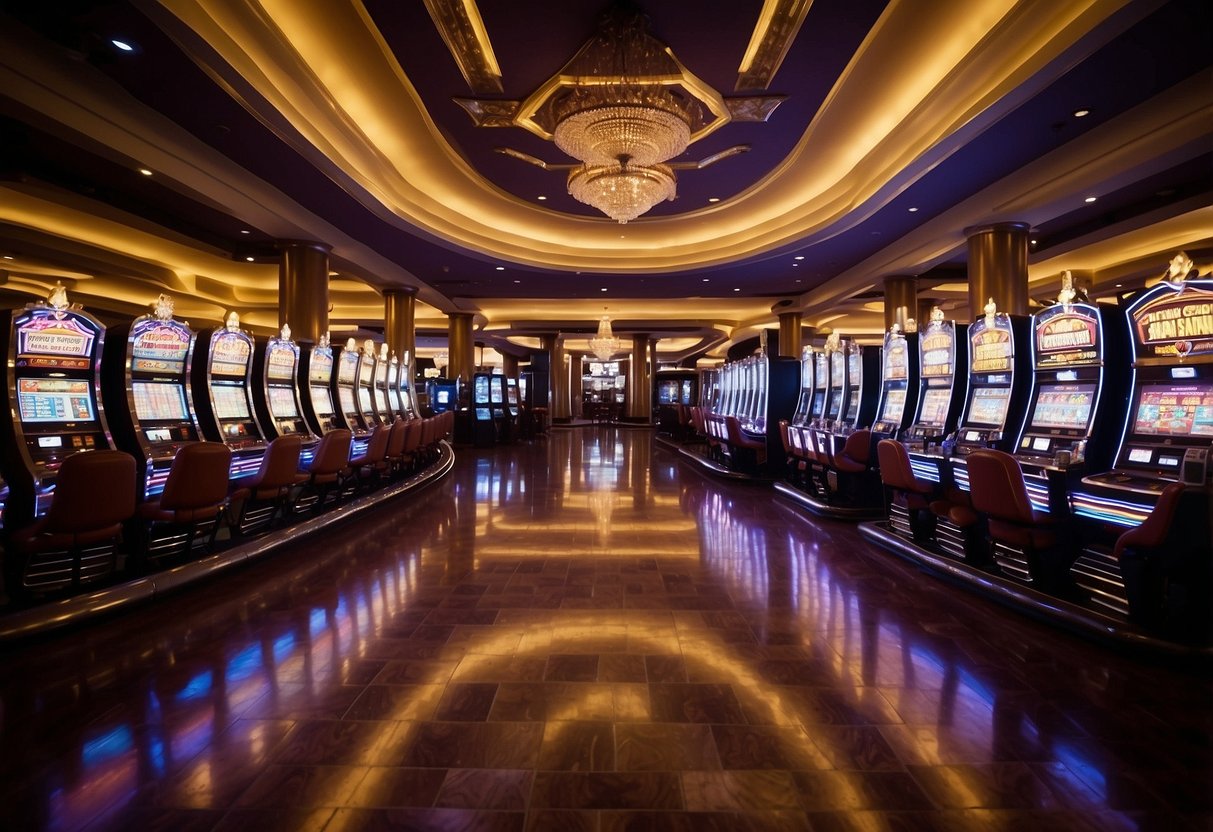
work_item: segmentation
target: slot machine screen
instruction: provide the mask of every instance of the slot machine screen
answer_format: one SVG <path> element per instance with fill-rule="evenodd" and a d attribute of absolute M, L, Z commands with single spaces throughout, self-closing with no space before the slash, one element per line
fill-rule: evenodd
<path fill-rule="evenodd" d="M 439 389 L 436 394 L 437 398 L 437 403 L 441 405 L 450 405 L 450 391 L 445 389 Z"/>
<path fill-rule="evenodd" d="M 214 402 L 215 416 L 222 420 L 251 418 L 244 386 L 234 385 L 213 384 L 212 389 L 212 397 Z"/>
<path fill-rule="evenodd" d="M 360 384 L 369 386 L 373 383 L 374 371 L 370 357 L 364 357 L 359 365 L 358 376 Z"/>
<path fill-rule="evenodd" d="M 212 345 L 210 368 L 212 375 L 236 376 L 241 377 L 247 373 L 251 349 L 250 343 L 237 333 L 224 332 L 215 336 Z"/>
<path fill-rule="evenodd" d="M 838 416 L 842 396 L 841 391 L 833 391 L 830 395 L 828 413 L 828 418 L 834 418 Z"/>
<path fill-rule="evenodd" d="M 50 423 L 90 421 L 96 418 L 88 381 L 84 380 L 33 378 L 18 379 L 18 396 L 20 415 L 23 422 L 32 423 Z"/>
<path fill-rule="evenodd" d="M 951 390 L 947 387 L 939 387 L 937 388 L 928 388 L 924 394 L 920 417 L 920 422 L 932 425 L 943 426 L 946 421 L 950 402 Z"/>
<path fill-rule="evenodd" d="M 358 386 L 358 402 L 363 413 L 370 413 L 372 410 L 372 405 L 370 388 L 365 386 Z"/>
<path fill-rule="evenodd" d="M 377 387 L 374 390 L 374 399 L 377 411 L 382 414 L 386 414 L 387 409 L 386 392 L 383 388 Z"/>
<path fill-rule="evenodd" d="M 357 409 L 355 403 L 354 394 L 352 389 L 348 387 L 341 387 L 339 390 L 339 400 L 343 413 L 348 414 L 355 413 Z"/>
<path fill-rule="evenodd" d="M 502 386 L 497 383 L 492 383 L 490 386 L 490 399 L 492 404 L 503 404 L 503 393 Z"/>
<path fill-rule="evenodd" d="M 141 421 L 149 421 L 184 420 L 188 418 L 184 389 L 180 384 L 154 383 L 136 381 L 131 384 L 137 418 Z"/>
<path fill-rule="evenodd" d="M 358 359 L 356 353 L 348 352 L 343 352 L 340 359 L 338 369 L 338 383 L 353 383 L 356 379 Z"/>
<path fill-rule="evenodd" d="M 972 390 L 970 400 L 968 412 L 968 423 L 976 425 L 999 427 L 1003 424 L 1009 403 L 1011 391 L 1009 387 L 977 387 Z"/>
<path fill-rule="evenodd" d="M 824 400 L 824 391 L 818 391 L 814 394 L 811 414 L 815 417 L 821 416 Z"/>
<path fill-rule="evenodd" d="M 688 406 L 692 404 L 693 398 L 693 385 L 691 379 L 684 379 L 682 382 L 682 401 L 681 403 Z"/>
<path fill-rule="evenodd" d="M 327 387 L 317 386 L 310 386 L 310 392 L 313 408 L 317 416 L 322 417 L 332 416 L 334 412 L 332 404 L 331 396 Z"/>
<path fill-rule="evenodd" d="M 476 376 L 474 380 L 474 401 L 478 404 L 489 402 L 489 379 L 485 376 Z"/>
<path fill-rule="evenodd" d="M 299 416 L 293 389 L 288 387 L 281 387 L 273 386 L 268 388 L 268 395 L 270 411 L 276 419 L 291 419 Z"/>
<path fill-rule="evenodd" d="M 327 385 L 331 378 L 333 361 L 331 355 L 313 351 L 310 359 L 308 376 L 310 382 L 319 382 Z"/>
<path fill-rule="evenodd" d="M 268 350 L 266 366 L 266 378 L 273 380 L 281 380 L 290 381 L 294 378 L 295 370 L 295 351 L 288 345 L 271 345 Z"/>
<path fill-rule="evenodd" d="M 507 388 L 507 398 L 510 405 L 518 405 L 518 389 L 516 385 L 509 385 Z"/>
<path fill-rule="evenodd" d="M 856 418 L 858 413 L 859 391 L 857 390 L 852 390 L 849 396 L 847 413 L 848 417 L 852 419 Z"/>
<path fill-rule="evenodd" d="M 658 390 L 658 403 L 661 405 L 672 405 L 678 403 L 679 387 L 679 381 L 664 381 L 660 383 Z"/>
<path fill-rule="evenodd" d="M 1058 429 L 1086 431 L 1094 403 L 1096 389 L 1095 385 L 1041 385 L 1033 411 L 1031 426 L 1036 429 Z"/>
<path fill-rule="evenodd" d="M 885 422 L 900 422 L 903 416 L 906 393 L 906 389 L 891 389 L 886 391 L 884 403 L 878 421 Z"/>
<path fill-rule="evenodd" d="M 1174 384 L 1144 385 L 1139 396 L 1133 431 L 1138 434 L 1187 438 L 1213 438 L 1213 383 L 1178 385 Z"/>

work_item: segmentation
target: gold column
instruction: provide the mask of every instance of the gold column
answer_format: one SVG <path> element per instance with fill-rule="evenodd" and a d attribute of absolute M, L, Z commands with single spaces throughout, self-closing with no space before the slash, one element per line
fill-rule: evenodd
<path fill-rule="evenodd" d="M 982 311 L 991 297 L 1001 312 L 1023 315 L 1028 313 L 1027 268 L 1029 225 L 1025 223 L 1009 222 L 964 229 L 968 242 L 968 272 L 970 316 L 974 321 L 982 315 Z"/>
<path fill-rule="evenodd" d="M 449 313 L 448 360 L 447 377 L 452 379 L 459 378 L 463 379 L 464 383 L 470 385 L 474 368 L 473 313 Z"/>
<path fill-rule="evenodd" d="M 916 321 L 918 331 L 923 331 L 929 322 L 932 309 L 937 305 L 938 301 L 932 298 L 925 298 L 919 297 L 917 303 L 918 313 Z"/>
<path fill-rule="evenodd" d="M 626 388 L 626 412 L 629 421 L 648 421 L 649 416 L 648 397 L 647 393 L 649 380 L 647 368 L 647 356 L 648 338 L 647 334 L 633 334 Z"/>
<path fill-rule="evenodd" d="M 799 358 L 802 345 L 802 314 L 798 312 L 784 312 L 778 314 L 779 324 L 779 332 L 778 355 L 790 357 Z"/>
<path fill-rule="evenodd" d="M 648 421 L 652 422 L 653 406 L 653 393 L 655 374 L 659 366 L 658 361 L 658 353 L 657 348 L 660 338 L 653 337 L 649 339 L 648 346 L 649 357 L 647 378 L 645 388 L 645 396 L 647 405 Z"/>
<path fill-rule="evenodd" d="M 552 397 L 549 408 L 549 415 L 552 421 L 568 422 L 571 417 L 571 407 L 569 373 L 563 341 L 559 334 L 545 337 L 545 345 L 549 345 L 549 354 Z"/>
<path fill-rule="evenodd" d="M 328 329 L 329 297 L 329 246 L 320 243 L 301 241 L 279 241 L 278 246 L 281 253 L 279 277 L 279 326 L 289 324 L 296 340 L 306 343 L 315 343 Z"/>
<path fill-rule="evenodd" d="M 388 289 L 383 291 L 385 312 L 385 342 L 403 362 L 407 357 L 410 362 L 415 358 L 415 298 L 417 290 L 414 286 L 395 289 Z"/>
<path fill-rule="evenodd" d="M 502 363 L 503 374 L 510 377 L 519 375 L 519 361 L 518 357 L 511 354 L 502 352 Z"/>
<path fill-rule="evenodd" d="M 915 317 L 918 313 L 917 298 L 917 282 L 914 276 L 894 276 L 885 278 L 884 283 L 884 325 L 886 332 L 895 322 L 905 332 L 907 320 Z"/>

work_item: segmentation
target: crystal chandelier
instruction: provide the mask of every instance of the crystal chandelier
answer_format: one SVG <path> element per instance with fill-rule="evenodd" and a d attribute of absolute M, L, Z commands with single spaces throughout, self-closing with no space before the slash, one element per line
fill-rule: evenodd
<path fill-rule="evenodd" d="M 620 339 L 614 336 L 609 316 L 604 314 L 598 324 L 597 334 L 589 340 L 590 349 L 599 360 L 604 362 L 608 361 L 617 353 L 622 351 L 623 345 Z"/>
<path fill-rule="evenodd" d="M 599 32 L 561 72 L 578 78 L 580 82 L 552 105 L 557 122 L 552 137 L 559 148 L 582 163 L 569 172 L 568 191 L 576 200 L 596 208 L 621 224 L 636 218 L 660 202 L 676 197 L 676 178 L 672 169 L 663 163 L 684 152 L 691 140 L 692 128 L 701 118 L 699 102 L 664 83 L 679 68 L 664 45 L 648 34 L 645 16 L 639 12 L 617 9 L 606 17 Z"/>

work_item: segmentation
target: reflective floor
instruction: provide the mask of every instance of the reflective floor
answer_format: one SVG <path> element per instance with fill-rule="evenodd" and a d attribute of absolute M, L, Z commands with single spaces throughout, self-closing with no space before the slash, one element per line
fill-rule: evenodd
<path fill-rule="evenodd" d="M 1213 683 L 1206 674 L 1138 663 L 998 608 L 868 547 L 850 525 L 812 520 L 776 500 L 769 489 L 708 480 L 654 447 L 648 431 L 582 427 L 528 445 L 460 453 L 446 481 L 309 545 L 85 630 L 0 654 L 0 828 L 8 830 L 383 829 L 568 830 L 932 829 L 1193 830 L 1213 828 Z"/>

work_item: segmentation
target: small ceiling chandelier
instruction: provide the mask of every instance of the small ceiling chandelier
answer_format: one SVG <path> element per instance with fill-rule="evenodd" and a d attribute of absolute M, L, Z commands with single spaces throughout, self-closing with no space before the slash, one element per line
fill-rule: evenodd
<path fill-rule="evenodd" d="M 612 326 L 609 316 L 604 314 L 598 324 L 597 334 L 589 342 L 591 351 L 599 360 L 604 362 L 608 361 L 617 353 L 623 350 L 623 342 L 613 334 Z"/>

